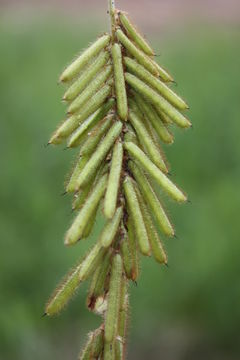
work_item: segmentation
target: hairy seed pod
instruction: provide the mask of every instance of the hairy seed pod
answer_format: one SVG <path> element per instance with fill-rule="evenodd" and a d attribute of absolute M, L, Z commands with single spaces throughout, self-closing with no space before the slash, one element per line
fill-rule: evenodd
<path fill-rule="evenodd" d="M 153 105 L 152 107 L 154 108 L 158 115 L 158 116 L 161 120 L 166 126 L 168 125 L 172 125 L 173 123 L 172 119 L 161 110 L 160 109 L 160 108 Z"/>
<path fill-rule="evenodd" d="M 139 141 L 144 147 L 148 156 L 152 160 L 155 165 L 165 173 L 168 173 L 168 170 L 161 155 L 158 148 L 155 144 L 150 134 L 145 126 L 141 115 L 136 108 L 136 107 L 135 103 L 129 101 L 130 105 L 131 103 L 131 108 L 129 112 L 129 119 L 131 123 L 135 129 L 138 136 Z"/>
<path fill-rule="evenodd" d="M 68 109 L 68 114 L 73 114 L 77 112 L 96 92 L 107 80 L 110 76 L 112 72 L 112 66 L 108 65 L 92 80 L 84 90 L 83 92 L 79 94 L 77 98 L 71 103 Z"/>
<path fill-rule="evenodd" d="M 116 31 L 116 36 L 117 34 L 118 39 L 122 44 L 135 59 L 149 71 L 154 75 L 158 77 L 159 73 L 156 66 L 154 64 L 150 58 L 149 58 L 140 50 L 133 44 L 122 31 L 120 29 Z"/>
<path fill-rule="evenodd" d="M 81 125 L 73 134 L 70 139 L 68 143 L 68 148 L 78 146 L 87 134 L 99 121 L 103 120 L 103 119 L 111 109 L 115 103 L 113 99 L 112 98 L 109 100 L 104 104 L 91 116 L 84 122 Z"/>
<path fill-rule="evenodd" d="M 103 352 L 104 340 L 104 333 L 102 329 L 102 327 L 94 332 L 94 340 L 92 346 L 92 357 L 97 359 L 101 354 Z"/>
<path fill-rule="evenodd" d="M 139 269 L 138 252 L 136 238 L 134 229 L 134 225 L 131 217 L 128 217 L 127 226 L 128 232 L 128 236 L 129 246 L 131 253 L 133 266 L 132 275 L 132 280 L 135 281 L 136 281 L 139 275 Z"/>
<path fill-rule="evenodd" d="M 124 227 L 122 227 L 122 232 L 123 230 L 124 235 L 120 243 L 120 249 L 124 267 L 125 273 L 128 279 L 132 279 L 133 277 L 134 266 L 133 261 L 132 254 L 129 246 L 129 242 L 127 233 Z"/>
<path fill-rule="evenodd" d="M 119 315 L 120 302 L 121 286 L 122 273 L 123 269 L 122 259 L 120 255 L 116 254 L 113 259 L 112 263 L 110 283 L 109 289 L 108 300 L 108 306 L 106 314 L 105 323 L 105 335 L 104 333 L 105 342 L 109 344 L 113 342 L 117 334 L 118 321 Z"/>
<path fill-rule="evenodd" d="M 127 14 L 121 13 L 120 14 L 120 20 L 122 25 L 128 34 L 129 36 L 138 46 L 145 54 L 149 56 L 153 56 L 155 55 L 153 50 L 152 49 L 143 37 L 137 30 L 126 15 Z"/>
<path fill-rule="evenodd" d="M 119 189 L 121 173 L 122 169 L 123 153 L 123 147 L 121 142 L 117 141 L 114 146 L 109 176 L 107 189 L 104 202 L 104 215 L 105 215 L 107 219 L 111 219 L 113 216 L 116 210 L 117 200 Z"/>
<path fill-rule="evenodd" d="M 92 217 L 94 215 L 100 201 L 104 194 L 106 188 L 107 182 L 107 175 L 104 175 L 98 182 L 90 195 L 84 205 L 75 219 L 71 227 L 67 232 L 65 239 L 65 245 L 72 245 L 82 238 L 84 230 Z"/>
<path fill-rule="evenodd" d="M 106 360 L 116 360 L 115 353 L 115 346 L 116 348 L 115 340 L 111 343 L 106 343 L 105 341 L 104 348 L 104 354 L 103 359 Z"/>
<path fill-rule="evenodd" d="M 90 333 L 88 337 L 88 341 L 85 347 L 79 356 L 79 360 L 89 360 L 96 359 L 100 356 L 103 351 L 104 340 L 103 331 L 101 328 L 100 329 L 93 331 L 95 332 Z"/>
<path fill-rule="evenodd" d="M 90 333 L 88 336 L 88 340 L 86 344 L 82 350 L 79 356 L 79 359 L 77 360 L 91 360 L 91 354 L 93 339 L 93 333 Z"/>
<path fill-rule="evenodd" d="M 50 140 L 49 142 L 50 144 L 54 144 L 56 140 L 59 141 L 63 141 L 73 133 L 77 128 L 80 125 L 90 116 L 96 111 L 97 111 L 110 95 L 111 93 L 111 86 L 107 85 L 105 85 L 89 100 L 87 104 L 85 104 L 79 113 L 71 116 L 62 124 L 54 134 Z"/>
<path fill-rule="evenodd" d="M 73 202 L 72 206 L 72 210 L 76 210 L 81 208 L 85 202 L 89 194 L 94 182 L 94 179 L 92 179 L 92 181 L 81 190 L 76 194 L 74 199 Z"/>
<path fill-rule="evenodd" d="M 135 76 L 129 73 L 125 73 L 125 78 L 128 84 L 141 95 L 165 113 L 179 126 L 185 128 L 187 128 L 191 126 L 191 124 L 187 118 L 185 117 L 176 109 L 161 96 L 146 84 Z"/>
<path fill-rule="evenodd" d="M 118 360 L 124 360 L 124 346 L 123 342 L 121 338 L 119 338 L 116 340 L 115 351 L 115 359 Z"/>
<path fill-rule="evenodd" d="M 124 73 L 123 69 L 122 54 L 120 45 L 116 43 L 112 47 L 112 56 L 114 71 L 114 84 L 116 93 L 117 103 L 118 114 L 121 119 L 125 121 L 126 119 L 127 121 L 128 109 L 127 98 L 125 82 Z"/>
<path fill-rule="evenodd" d="M 114 217 L 107 222 L 100 236 L 99 241 L 103 247 L 107 248 L 110 247 L 119 229 L 119 225 L 122 218 L 123 210 L 122 212 L 122 207 L 119 207 L 116 211 Z"/>
<path fill-rule="evenodd" d="M 157 262 L 161 264 L 167 264 L 167 257 L 160 240 L 159 236 L 155 227 L 152 221 L 152 219 L 148 209 L 140 193 L 139 189 L 136 189 L 136 191 L 141 209 L 143 216 L 144 222 L 147 230 L 148 236 L 152 251 L 152 253 Z"/>
<path fill-rule="evenodd" d="M 103 331 L 101 328 L 89 334 L 87 343 L 83 350 L 79 356 L 79 360 L 91 360 L 99 357 L 101 354 L 103 350 L 104 342 L 104 336 Z"/>
<path fill-rule="evenodd" d="M 114 124 L 110 129 L 103 140 L 97 148 L 96 150 L 86 165 L 78 178 L 77 182 L 77 186 L 76 190 L 77 190 L 85 185 L 94 175 L 101 164 L 101 163 L 105 158 L 109 152 L 114 143 L 120 134 L 122 129 L 122 123 L 118 121 L 114 123 Z"/>
<path fill-rule="evenodd" d="M 133 182 L 129 176 L 128 175 L 124 181 L 124 182 L 123 186 L 126 199 L 129 209 L 129 214 L 131 217 L 134 225 L 134 229 L 136 233 L 137 238 L 140 250 L 143 255 L 150 256 L 151 251 L 150 248 L 147 232 L 144 223 L 141 211 L 135 191 Z M 129 144 L 131 143 L 126 143 Z"/>
<path fill-rule="evenodd" d="M 152 162 L 139 147 L 134 144 L 129 142 L 124 144 L 125 149 L 126 149 L 133 159 L 138 162 L 141 167 L 147 172 L 148 172 L 151 177 L 156 180 L 156 181 L 164 190 L 170 197 L 179 202 L 186 202 L 187 200 L 186 196 L 183 193 L 180 189 L 178 189 L 176 185 L 171 182 L 165 174 L 152 163 Z"/>
<path fill-rule="evenodd" d="M 159 79 L 154 76 L 147 70 L 141 65 L 136 62 L 135 60 L 128 57 L 124 57 L 124 63 L 126 66 L 129 72 L 137 77 L 155 90 L 167 100 L 174 106 L 180 110 L 184 110 L 189 108 L 187 104 L 165 84 Z"/>
<path fill-rule="evenodd" d="M 90 157 L 90 153 L 89 155 L 81 156 L 79 158 L 75 167 L 68 183 L 66 187 L 66 192 L 71 193 L 69 192 L 74 192 L 76 187 L 76 181 L 79 175 L 85 166 L 88 161 Z"/>
<path fill-rule="evenodd" d="M 58 286 L 56 290 L 55 290 L 48 303 L 45 310 L 46 315 L 51 316 L 57 315 L 66 305 L 73 296 L 78 288 L 80 283 L 79 276 L 80 265 L 79 264 L 69 272 Z"/>
<path fill-rule="evenodd" d="M 94 214 L 93 214 L 91 218 L 88 222 L 85 228 L 84 229 L 82 236 L 83 239 L 87 239 L 91 234 L 94 228 L 97 214 L 98 208 L 99 207 L 97 207 Z"/>
<path fill-rule="evenodd" d="M 71 85 L 65 93 L 63 97 L 63 100 L 67 101 L 71 101 L 75 99 L 86 87 L 90 82 L 107 63 L 110 58 L 110 55 L 108 51 L 102 51 L 93 63 L 86 70 L 86 71 L 82 73 L 80 77 Z"/>
<path fill-rule="evenodd" d="M 137 145 L 139 145 L 139 143 L 136 135 L 134 130 L 128 130 L 128 131 L 124 136 L 124 142 L 132 142 L 136 144 Z"/>
<path fill-rule="evenodd" d="M 126 345 L 126 337 L 128 321 L 129 311 L 129 307 L 128 286 L 128 282 L 124 276 L 122 279 L 121 294 L 120 305 L 120 309 L 118 325 L 118 334 L 116 342 L 116 359 L 121 359 L 121 360 L 125 359 Z"/>
<path fill-rule="evenodd" d="M 149 206 L 160 228 L 166 236 L 173 237 L 175 233 L 173 227 L 170 222 L 166 213 L 161 203 L 149 182 L 144 173 L 131 161 L 128 164 L 129 168 L 134 176 L 135 179 L 139 187 L 140 191 L 143 196 L 145 201 Z"/>
<path fill-rule="evenodd" d="M 112 255 L 112 250 L 110 249 L 105 255 L 103 261 L 98 267 L 93 277 L 90 288 L 89 290 L 87 303 L 90 308 L 95 305 L 96 299 L 102 295 L 103 295 L 105 288 L 106 278 L 109 272 L 110 266 L 110 262 Z"/>
<path fill-rule="evenodd" d="M 94 311 L 95 304 L 97 299 L 94 294 L 96 285 L 97 283 L 99 272 L 101 271 L 103 264 L 100 263 L 98 267 L 96 269 L 91 279 L 90 287 L 89 287 L 87 299 L 86 303 L 89 310 Z"/>
<path fill-rule="evenodd" d="M 94 57 L 100 53 L 100 51 L 108 45 L 110 41 L 110 35 L 106 34 L 101 37 L 96 41 L 87 49 L 70 65 L 65 69 L 60 78 L 61 83 L 62 82 L 66 82 L 71 80 L 89 63 Z"/>
<path fill-rule="evenodd" d="M 153 61 L 154 64 L 158 70 L 160 78 L 165 82 L 173 82 L 174 80 L 172 76 L 162 67 L 157 63 L 158 62 Z"/>
<path fill-rule="evenodd" d="M 128 282 L 125 276 L 122 276 L 121 292 L 120 303 L 120 311 L 118 327 L 118 334 L 121 338 L 123 342 L 125 339 L 127 323 L 128 312 L 129 306 L 128 287 Z"/>
<path fill-rule="evenodd" d="M 106 249 L 102 247 L 99 243 L 96 243 L 96 244 L 88 254 L 82 262 L 78 273 L 80 281 L 84 281 L 88 279 L 94 272 L 102 260 L 104 255 L 106 251 Z"/>
<path fill-rule="evenodd" d="M 143 122 L 147 130 L 150 135 L 155 146 L 158 150 L 163 162 L 168 170 L 169 171 L 168 165 L 165 154 L 164 153 L 161 145 L 159 141 L 159 139 L 155 130 L 149 121 L 146 120 L 144 116 L 143 117 Z"/>
<path fill-rule="evenodd" d="M 109 129 L 113 123 L 114 118 L 115 119 L 114 115 L 109 115 L 111 116 L 106 117 L 103 121 L 95 126 L 91 131 L 87 139 L 83 145 L 82 144 L 80 152 L 84 157 L 84 155 L 93 153 L 102 138 L 106 133 Z"/>
<path fill-rule="evenodd" d="M 95 182 L 97 182 L 101 176 L 105 174 L 108 170 L 108 165 L 104 165 L 106 166 L 102 166 L 99 171 L 95 178 L 94 178 L 82 189 L 75 195 L 75 198 L 72 205 L 72 210 L 80 209 L 85 202 L 85 201 L 90 193 L 90 191 Z M 94 219 L 95 221 L 95 216 Z"/>
<path fill-rule="evenodd" d="M 135 93 L 134 94 L 134 99 L 136 102 L 140 110 L 144 116 L 151 124 L 155 130 L 157 134 L 162 141 L 167 144 L 172 144 L 173 142 L 173 136 L 167 128 L 165 124 L 162 122 L 153 106 L 145 101 L 139 94 Z"/>

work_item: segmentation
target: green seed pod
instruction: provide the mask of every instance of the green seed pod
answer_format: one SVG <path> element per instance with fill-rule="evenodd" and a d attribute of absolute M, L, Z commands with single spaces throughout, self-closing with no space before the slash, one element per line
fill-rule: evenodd
<path fill-rule="evenodd" d="M 123 120 L 127 120 L 128 112 L 127 96 L 126 91 L 125 81 L 123 67 L 122 58 L 122 54 L 120 45 L 116 43 L 112 47 L 112 56 L 114 71 L 114 80 L 115 78 L 114 84 L 116 93 L 117 103 L 118 114 L 121 119 Z"/>
<path fill-rule="evenodd" d="M 92 179 L 92 181 L 81 190 L 77 193 L 74 199 L 72 206 L 72 210 L 76 210 L 81 208 L 85 202 L 91 189 L 94 182 L 94 179 Z"/>
<path fill-rule="evenodd" d="M 92 357 L 97 360 L 103 351 L 104 341 L 104 333 L 102 329 L 100 328 L 94 332 L 94 340 L 92 346 Z"/>
<path fill-rule="evenodd" d="M 133 266 L 132 273 L 132 280 L 135 281 L 136 281 L 139 275 L 139 266 L 138 255 L 136 239 L 134 228 L 134 225 L 131 217 L 128 217 L 127 226 L 128 232 L 128 236 L 129 246 L 131 253 Z"/>
<path fill-rule="evenodd" d="M 104 336 L 105 340 L 105 343 L 109 344 L 113 342 L 117 334 L 120 303 L 121 287 L 121 283 L 123 267 L 121 256 L 118 254 L 116 254 L 113 259 L 112 264 L 110 283 L 109 289 L 108 300 L 108 306 L 106 314 L 105 323 L 105 332 Z"/>
<path fill-rule="evenodd" d="M 115 346 L 116 348 L 115 340 L 111 343 L 106 343 L 105 341 L 104 348 L 104 355 L 103 359 L 106 360 L 116 360 L 115 353 Z"/>
<path fill-rule="evenodd" d="M 152 253 L 157 262 L 161 264 L 167 264 L 167 257 L 165 252 L 163 248 L 158 234 L 152 221 L 152 219 L 149 213 L 149 211 L 140 193 L 139 189 L 136 189 L 136 191 L 143 216 L 144 222 L 147 230 L 148 236 L 152 251 Z"/>
<path fill-rule="evenodd" d="M 159 76 L 159 72 L 158 72 L 157 68 L 151 59 L 149 58 L 131 42 L 123 32 L 120 29 L 116 31 L 116 34 L 118 39 L 122 44 L 135 59 L 155 76 Z"/>
<path fill-rule="evenodd" d="M 100 121 L 105 117 L 114 104 L 114 100 L 110 99 L 109 101 L 102 106 L 79 127 L 73 134 L 70 139 L 68 143 L 68 147 L 74 147 L 78 146 L 87 135 L 88 132 Z"/>
<path fill-rule="evenodd" d="M 107 219 L 111 219 L 113 217 L 116 210 L 118 192 L 119 192 L 120 179 L 121 175 L 122 168 L 123 154 L 123 149 L 121 141 L 117 141 L 114 146 L 113 151 L 113 153 L 108 181 L 107 191 L 106 192 L 104 204 L 104 215 L 105 215 Z"/>
<path fill-rule="evenodd" d="M 87 156 L 80 156 L 77 162 L 72 174 L 68 183 L 66 187 L 66 192 L 71 193 L 69 192 L 74 192 L 76 187 L 76 181 L 79 175 L 85 166 L 88 161 L 90 157 L 90 155 L 85 155 Z"/>
<path fill-rule="evenodd" d="M 86 165 L 78 178 L 77 183 L 77 190 L 87 184 L 94 175 L 101 164 L 101 163 L 105 158 L 109 152 L 114 143 L 120 134 L 122 129 L 122 123 L 118 121 L 114 123 L 114 124 L 110 129 L 103 140 L 97 148 L 96 150 Z"/>
<path fill-rule="evenodd" d="M 75 195 L 75 198 L 73 202 L 72 209 L 73 210 L 80 209 L 83 205 L 88 196 L 89 195 L 93 185 L 97 182 L 102 175 L 106 174 L 106 173 L 108 170 L 108 165 L 104 165 L 106 166 L 102 166 L 97 174 L 96 178 L 94 178 L 82 189 Z M 95 221 L 95 216 L 94 219 Z"/>
<path fill-rule="evenodd" d="M 120 20 L 122 25 L 128 34 L 130 38 L 134 41 L 145 54 L 149 56 L 153 56 L 155 55 L 153 50 L 152 49 L 143 37 L 137 30 L 126 15 L 127 14 L 121 13 L 120 14 Z"/>
<path fill-rule="evenodd" d="M 131 108 L 129 112 L 129 119 L 131 123 L 135 129 L 138 136 L 139 142 L 143 145 L 146 152 L 149 157 L 157 167 L 163 171 L 164 173 L 168 173 L 168 170 L 161 155 L 158 148 L 155 144 L 150 133 L 149 133 L 144 125 L 144 122 L 141 115 L 136 108 L 136 107 L 135 103 L 129 101 L 130 104 L 131 102 Z"/>
<path fill-rule="evenodd" d="M 96 218 L 98 209 L 98 207 L 95 212 L 87 224 L 83 232 L 82 238 L 85 239 L 87 239 L 91 234 L 95 225 Z"/>
<path fill-rule="evenodd" d="M 107 248 L 110 247 L 119 229 L 119 225 L 122 218 L 123 210 L 122 212 L 122 207 L 119 207 L 116 211 L 114 217 L 106 223 L 106 224 L 100 236 L 99 241 L 103 247 Z"/>
<path fill-rule="evenodd" d="M 98 276 L 100 271 L 101 271 L 103 264 L 99 264 L 99 265 L 96 269 L 92 277 L 90 285 L 88 292 L 87 300 L 86 302 L 88 309 L 92 310 L 94 308 L 96 300 L 96 298 L 94 294 L 96 285 L 97 285 Z"/>
<path fill-rule="evenodd" d="M 110 262 L 112 255 L 112 253 L 111 248 L 105 255 L 103 261 L 98 267 L 93 277 L 90 288 L 89 290 L 87 303 L 88 307 L 92 308 L 95 304 L 97 298 L 104 294 L 105 288 L 106 279 L 109 272 L 110 266 Z"/>
<path fill-rule="evenodd" d="M 69 272 L 58 286 L 56 290 L 55 290 L 48 303 L 45 310 L 46 315 L 51 316 L 57 315 L 66 305 L 69 301 L 74 295 L 80 283 L 79 276 L 80 265 L 79 264 Z"/>
<path fill-rule="evenodd" d="M 143 114 L 148 121 L 149 119 L 149 121 L 155 130 L 157 134 L 162 141 L 167 144 L 172 144 L 173 142 L 173 135 L 172 135 L 164 124 L 159 117 L 156 111 L 151 104 L 147 103 L 139 94 L 135 93 L 134 94 L 134 99 L 136 102 L 140 110 Z"/>
<path fill-rule="evenodd" d="M 110 55 L 108 51 L 102 51 L 93 63 L 86 70 L 86 71 L 82 73 L 80 77 L 70 86 L 66 92 L 63 97 L 63 100 L 67 101 L 71 101 L 75 99 L 86 87 L 90 82 L 107 63 L 110 57 Z"/>
<path fill-rule="evenodd" d="M 164 153 L 161 145 L 159 141 L 159 139 L 155 130 L 151 124 L 152 123 L 148 122 L 143 116 L 143 121 L 146 128 L 147 128 L 148 132 L 149 133 L 151 137 L 153 142 L 154 142 L 155 146 L 158 150 L 163 162 L 164 162 L 166 168 L 168 169 L 168 165 L 165 154 Z"/>
<path fill-rule="evenodd" d="M 141 65 L 139 64 L 134 60 L 128 57 L 124 57 L 124 63 L 126 66 L 129 72 L 137 77 L 155 90 L 167 100 L 174 106 L 180 110 L 184 110 L 189 108 L 187 104 L 176 94 L 165 84 L 159 79 L 154 76 Z"/>
<path fill-rule="evenodd" d="M 101 328 L 89 334 L 88 341 L 85 347 L 81 353 L 79 357 L 79 360 L 90 360 L 95 359 L 99 357 L 103 351 L 104 341 L 103 331 Z"/>
<path fill-rule="evenodd" d="M 128 279 L 132 279 L 134 270 L 132 254 L 130 249 L 129 244 L 128 236 L 126 231 L 123 226 L 122 228 L 122 232 L 123 230 L 124 235 L 120 243 L 120 249 L 126 276 L 127 276 Z"/>
<path fill-rule="evenodd" d="M 125 277 L 123 277 L 122 280 L 121 292 L 120 307 L 119 319 L 118 326 L 118 334 L 116 342 L 116 359 L 125 359 L 126 337 L 128 321 L 129 306 L 128 287 L 128 282 L 127 282 Z"/>
<path fill-rule="evenodd" d="M 154 165 L 151 161 L 139 147 L 134 144 L 129 142 L 124 144 L 125 149 L 126 149 L 133 158 L 134 160 L 138 162 L 141 167 L 153 178 L 154 178 L 159 185 L 168 193 L 170 197 L 179 202 L 186 202 L 188 198 L 184 195 L 182 191 L 178 189 L 176 185 L 172 183 L 164 173 Z"/>
<path fill-rule="evenodd" d="M 127 319 L 129 306 L 128 287 L 128 282 L 124 275 L 122 278 L 121 292 L 120 303 L 120 312 L 118 328 L 118 335 L 122 338 L 123 342 L 125 339 L 127 323 Z"/>
<path fill-rule="evenodd" d="M 111 88 L 109 85 L 105 85 L 89 100 L 87 104 L 85 104 L 79 113 L 72 116 L 65 121 L 58 129 L 54 134 L 48 143 L 53 144 L 57 141 L 62 141 L 72 134 L 78 127 L 80 125 L 91 115 L 96 111 L 98 110 L 100 106 L 104 103 L 111 93 Z"/>
<path fill-rule="evenodd" d="M 128 296 L 128 282 L 125 276 L 123 274 L 122 279 L 121 289 L 120 304 L 120 311 L 123 310 L 125 310 L 125 306 L 126 300 Z M 123 336 L 121 333 L 120 336 Z"/>
<path fill-rule="evenodd" d="M 124 360 L 124 345 L 122 341 L 122 339 L 118 339 L 116 340 L 115 351 L 115 359 L 118 360 Z"/>
<path fill-rule="evenodd" d="M 150 256 L 151 251 L 148 238 L 147 232 L 144 223 L 141 211 L 135 191 L 133 182 L 130 177 L 126 177 L 126 178 L 123 185 L 124 189 L 125 195 L 129 209 L 129 214 L 131 217 L 134 225 L 134 229 L 136 234 L 140 250 L 143 255 Z M 128 143 L 126 144 L 130 144 L 132 143 Z"/>
<path fill-rule="evenodd" d="M 80 281 L 84 281 L 88 279 L 95 271 L 98 266 L 102 260 L 106 251 L 99 243 L 97 243 L 88 254 L 82 262 L 78 273 Z"/>
<path fill-rule="evenodd" d="M 167 115 L 157 107 L 153 106 L 153 107 L 157 113 L 162 122 L 166 125 L 172 125 L 173 123 L 173 122 L 168 115 Z"/>
<path fill-rule="evenodd" d="M 65 245 L 72 245 L 82 238 L 85 229 L 88 223 L 92 217 L 94 215 L 100 201 L 104 194 L 106 188 L 107 182 L 107 175 L 104 175 L 98 182 L 90 195 L 84 205 L 75 219 L 71 227 L 67 232 L 65 239 Z"/>
<path fill-rule="evenodd" d="M 138 185 L 146 203 L 148 204 L 160 228 L 166 236 L 173 237 L 175 233 L 172 225 L 168 218 L 164 209 L 161 203 L 149 182 L 144 173 L 131 161 L 128 164 L 129 168 L 134 176 L 135 179 Z"/>
<path fill-rule="evenodd" d="M 94 57 L 100 53 L 102 49 L 106 47 L 109 43 L 111 38 L 110 35 L 106 34 L 98 39 L 87 49 L 69 66 L 65 69 L 60 78 L 61 83 L 62 82 L 67 82 L 73 79 Z"/>
<path fill-rule="evenodd" d="M 134 130 L 128 130 L 124 136 L 124 142 L 132 142 L 136 144 L 137 145 L 139 145 L 139 143 L 136 135 Z"/>
<path fill-rule="evenodd" d="M 179 126 L 185 128 L 187 128 L 191 126 L 191 124 L 188 119 L 187 119 L 176 109 L 169 103 L 160 95 L 147 85 L 135 76 L 129 73 L 125 73 L 125 78 L 128 84 L 133 87 L 134 91 L 135 90 L 153 104 L 165 113 Z"/>
<path fill-rule="evenodd" d="M 96 125 L 89 134 L 89 137 L 81 147 L 80 153 L 83 155 L 90 154 L 88 153 L 92 154 L 103 137 L 109 129 L 113 122 L 114 116 L 112 115 L 103 120 L 101 123 Z"/>
<path fill-rule="evenodd" d="M 76 99 L 71 103 L 68 109 L 68 114 L 73 114 L 77 112 L 96 92 L 107 80 L 111 74 L 112 72 L 112 66 L 108 65 L 90 82 L 84 90 L 84 91 L 80 93 Z"/>
<path fill-rule="evenodd" d="M 79 360 L 91 360 L 91 352 L 93 340 L 93 333 L 90 333 L 88 336 L 88 340 L 85 346 L 81 352 L 79 356 Z"/>
<path fill-rule="evenodd" d="M 172 76 L 163 68 L 157 63 L 154 60 L 153 62 L 154 64 L 158 70 L 159 74 L 159 75 L 164 82 L 173 82 L 174 80 Z"/>

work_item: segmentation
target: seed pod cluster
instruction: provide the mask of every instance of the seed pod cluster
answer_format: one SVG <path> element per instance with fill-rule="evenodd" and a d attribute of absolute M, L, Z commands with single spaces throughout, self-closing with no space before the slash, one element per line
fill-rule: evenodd
<path fill-rule="evenodd" d="M 102 210 L 105 222 L 96 244 L 64 279 L 52 296 L 46 307 L 45 313 L 49 316 L 59 313 L 72 297 L 82 281 L 91 280 L 87 300 L 88 309 L 104 317 L 101 328 L 90 334 L 87 344 L 78 359 L 125 359 L 128 315 L 128 283 L 137 281 L 139 273 L 139 256 L 151 256 L 160 264 L 167 264 L 167 258 L 162 241 L 162 237 L 173 237 L 175 232 L 163 205 L 163 199 L 156 193 L 155 184 L 172 199 L 179 203 L 187 202 L 187 198 L 181 189 L 170 180 L 168 166 L 161 148 L 161 143 L 172 144 L 174 139 L 169 127 L 176 125 L 184 129 L 192 125 L 183 112 L 189 107 L 171 88 L 172 76 L 155 62 L 153 50 L 131 22 L 126 14 L 115 9 L 114 2 L 109 0 L 112 34 L 104 34 L 68 66 L 60 77 L 60 81 L 68 86 L 63 98 L 67 105 L 67 118 L 54 133 L 49 142 L 56 145 L 66 142 L 68 148 L 79 148 L 79 154 L 74 168 L 66 186 L 66 193 L 73 194 L 72 210 L 77 213 L 65 237 L 65 245 L 72 246 L 83 239 L 89 237 L 92 232 L 98 211 Z"/>

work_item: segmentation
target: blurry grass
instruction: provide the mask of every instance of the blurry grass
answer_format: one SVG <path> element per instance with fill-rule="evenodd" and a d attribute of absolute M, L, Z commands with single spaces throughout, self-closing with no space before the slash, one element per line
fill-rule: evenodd
<path fill-rule="evenodd" d="M 160 59 L 174 74 L 179 84 L 177 89 L 188 101 L 191 106 L 190 116 L 194 126 L 193 131 L 183 132 L 176 130 L 176 143 L 166 150 L 174 178 L 188 193 L 193 204 L 180 207 L 170 203 L 171 213 L 179 239 L 165 241 L 168 250 L 170 269 L 161 268 L 151 259 L 144 260 L 138 287 L 131 287 L 131 325 L 130 358 L 142 359 L 146 358 L 159 359 L 160 350 L 165 360 L 191 359 L 191 354 L 197 359 L 212 359 L 214 352 L 220 349 L 217 359 L 239 359 L 238 330 L 240 318 L 239 301 L 240 242 L 239 207 L 240 200 L 239 181 L 239 96 L 240 92 L 238 59 L 240 55 L 239 41 L 240 37 L 237 29 L 220 30 L 210 29 L 190 29 L 182 32 L 174 39 L 170 36 L 164 44 L 164 55 Z M 16 28 L 0 26 L 1 57 L 0 62 L 0 91 L 1 127 L 0 140 L 1 162 L 1 211 L 0 216 L 1 250 L 0 254 L 1 308 L 0 319 L 1 359 L 74 359 L 87 331 L 101 322 L 84 308 L 86 286 L 80 289 L 79 294 L 66 311 L 57 319 L 41 319 L 45 302 L 57 282 L 89 246 L 89 242 L 82 243 L 73 249 L 64 249 L 63 244 L 63 235 L 71 221 L 69 199 L 59 196 L 63 191 L 63 179 L 73 157 L 73 153 L 64 151 L 60 148 L 44 148 L 49 136 L 61 119 L 64 109 L 59 100 L 64 91 L 55 84 L 61 70 L 74 54 L 95 38 L 95 30 L 80 29 L 76 32 L 50 24 L 40 27 Z M 183 338 L 179 351 L 173 330 L 177 328 Z M 98 220 L 92 242 L 101 224 Z M 170 349 L 175 346 L 177 351 L 172 355 Z M 198 339 L 192 340 L 193 334 Z"/>

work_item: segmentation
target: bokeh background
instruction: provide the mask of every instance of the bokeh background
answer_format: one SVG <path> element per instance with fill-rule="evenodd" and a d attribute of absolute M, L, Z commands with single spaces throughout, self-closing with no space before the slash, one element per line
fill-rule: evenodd
<path fill-rule="evenodd" d="M 151 259 L 144 259 L 138 287 L 131 286 L 131 321 L 129 329 L 128 359 L 175 360 L 236 360 L 240 358 L 240 286 L 239 282 L 240 266 L 240 189 L 240 148 L 239 144 L 240 132 L 240 4 L 238 0 L 207 0 L 203 1 L 181 0 L 140 0 L 136 1 L 118 0 L 116 6 L 130 12 L 132 18 L 149 38 L 159 55 L 157 60 L 171 71 L 177 82 L 177 91 L 191 104 L 190 117 L 193 123 L 193 130 L 183 132 L 176 129 L 176 140 L 174 145 L 166 149 L 175 181 L 187 191 L 192 203 L 181 207 L 170 203 L 170 212 L 177 229 L 178 239 L 165 240 L 169 256 L 169 269 L 160 267 Z M 100 324 L 100 320 L 85 309 L 86 286 L 82 286 L 78 294 L 62 315 L 54 319 L 41 318 L 46 300 L 59 280 L 92 243 L 101 226 L 101 218 L 97 222 L 92 239 L 72 249 L 64 249 L 63 234 L 71 222 L 70 199 L 61 196 L 65 173 L 70 170 L 73 153 L 59 148 L 44 147 L 50 135 L 64 115 L 64 107 L 60 100 L 64 90 L 57 85 L 57 77 L 67 62 L 100 33 L 108 29 L 107 0 L 25 1 L 0 0 L 0 112 L 1 116 L 0 149 L 1 158 L 0 199 L 0 358 L 6 360 L 75 359 L 88 331 Z"/>

